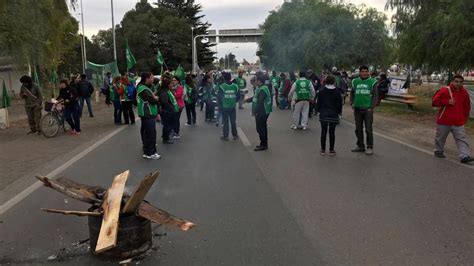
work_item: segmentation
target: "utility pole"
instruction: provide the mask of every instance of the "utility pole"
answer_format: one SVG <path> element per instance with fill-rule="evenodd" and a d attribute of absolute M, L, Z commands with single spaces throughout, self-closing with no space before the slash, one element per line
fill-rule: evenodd
<path fill-rule="evenodd" d="M 113 4 L 113 0 L 111 0 L 111 10 L 112 26 L 113 41 L 114 51 L 114 60 L 117 61 L 117 56 L 116 45 L 115 28 L 114 17 Z"/>
<path fill-rule="evenodd" d="M 80 1 L 81 9 L 81 15 L 82 33 L 82 45 L 83 49 L 82 49 L 83 67 L 83 72 L 85 75 L 86 63 L 87 65 L 86 48 L 85 36 L 84 27 L 84 22 L 83 9 L 82 0 Z"/>

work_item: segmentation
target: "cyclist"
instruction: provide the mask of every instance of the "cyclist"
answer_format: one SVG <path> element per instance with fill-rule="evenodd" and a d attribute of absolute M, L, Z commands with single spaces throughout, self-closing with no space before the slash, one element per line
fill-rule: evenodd
<path fill-rule="evenodd" d="M 78 101 L 79 95 L 77 91 L 74 87 L 69 86 L 68 79 L 62 79 L 59 84 L 60 88 L 59 97 L 58 95 L 57 100 L 63 100 L 64 106 L 65 107 L 64 114 L 65 119 L 71 128 L 70 134 L 75 135 L 79 135 L 81 131 L 80 126 L 80 119 L 79 106 Z"/>

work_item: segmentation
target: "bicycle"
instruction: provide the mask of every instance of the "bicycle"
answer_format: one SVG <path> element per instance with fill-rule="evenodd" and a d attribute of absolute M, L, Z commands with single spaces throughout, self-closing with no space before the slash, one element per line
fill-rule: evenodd
<path fill-rule="evenodd" d="M 64 112 L 63 108 L 60 104 L 64 101 L 59 101 L 45 102 L 44 110 L 48 113 L 42 117 L 40 123 L 41 131 L 42 135 L 48 138 L 54 137 L 58 134 L 60 127 L 66 132 L 70 131 L 70 127 L 68 123 L 65 123 L 65 119 L 63 114 Z"/>

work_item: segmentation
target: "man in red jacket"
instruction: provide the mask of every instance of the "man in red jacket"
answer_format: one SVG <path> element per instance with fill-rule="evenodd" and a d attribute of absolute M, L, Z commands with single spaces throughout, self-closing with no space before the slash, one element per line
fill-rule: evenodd
<path fill-rule="evenodd" d="M 440 107 L 437 118 L 437 129 L 435 141 L 436 150 L 435 150 L 434 155 L 439 158 L 445 158 L 444 153 L 444 147 L 447 136 L 451 132 L 454 138 L 459 151 L 459 156 L 461 163 L 471 163 L 474 159 L 470 157 L 470 149 L 466 139 L 464 124 L 468 121 L 470 112 L 470 100 L 468 92 L 463 86 L 464 78 L 460 75 L 456 75 L 450 85 L 442 88 L 433 96 L 432 103 L 433 106 Z"/>

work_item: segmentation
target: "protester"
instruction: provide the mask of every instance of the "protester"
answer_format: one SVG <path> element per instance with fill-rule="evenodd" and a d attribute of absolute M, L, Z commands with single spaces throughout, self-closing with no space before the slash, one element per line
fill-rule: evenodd
<path fill-rule="evenodd" d="M 185 107 L 184 96 L 184 89 L 180 82 L 178 76 L 177 78 L 176 76 L 172 78 L 172 91 L 178 105 L 179 109 L 174 118 L 173 127 L 174 134 L 172 134 L 172 138 L 177 139 L 181 138 L 180 137 L 180 119 L 182 112 L 183 108 Z"/>
<path fill-rule="evenodd" d="M 196 102 L 198 98 L 197 88 L 196 90 L 195 85 L 195 84 L 193 79 L 191 75 L 187 75 L 186 78 L 184 86 L 185 90 L 185 105 L 187 118 L 187 122 L 186 125 L 188 126 L 195 125 L 196 123 Z"/>
<path fill-rule="evenodd" d="M 433 97 L 432 102 L 433 106 L 440 107 L 437 118 L 437 128 L 435 140 L 435 150 L 434 155 L 439 158 L 445 158 L 444 151 L 444 147 L 448 134 L 452 133 L 456 144 L 458 148 L 459 156 L 461 163 L 469 163 L 474 161 L 474 158 L 470 157 L 470 148 L 467 142 L 465 130 L 464 126 L 469 119 L 471 104 L 469 94 L 463 85 L 464 79 L 461 75 L 455 75 L 449 86 L 444 87 L 437 91 Z"/>
<path fill-rule="evenodd" d="M 357 139 L 357 147 L 351 150 L 353 152 L 364 152 L 368 155 L 373 155 L 373 130 L 372 126 L 373 120 L 373 110 L 378 100 L 377 91 L 375 86 L 376 80 L 369 77 L 369 70 L 367 66 L 361 66 L 359 69 L 359 77 L 352 81 L 352 88 L 350 96 L 350 103 L 354 113 L 356 128 L 355 132 Z M 363 134 L 364 125 L 365 125 L 367 144 L 367 150 L 364 142 L 364 132 Z"/>
<path fill-rule="evenodd" d="M 122 124 L 121 115 L 122 117 L 122 112 L 121 97 L 123 97 L 124 89 L 122 84 L 121 83 L 121 78 L 122 77 L 118 76 L 113 79 L 113 83 L 111 89 L 110 96 L 110 100 L 112 101 L 114 108 L 114 121 L 115 125 L 120 125 Z"/>
<path fill-rule="evenodd" d="M 310 100 L 312 102 L 315 96 L 315 91 L 311 81 L 306 79 L 306 71 L 300 71 L 299 78 L 292 86 L 289 94 L 289 98 L 292 98 L 295 102 L 295 106 L 293 116 L 293 123 L 291 127 L 292 129 L 296 129 L 301 128 L 304 130 L 306 130 L 308 126 L 308 116 L 310 104 Z M 301 124 L 300 121 L 300 115 L 301 117 Z"/>
<path fill-rule="evenodd" d="M 253 150 L 258 151 L 268 150 L 268 134 L 267 121 L 269 116 L 272 111 L 272 97 L 268 87 L 265 84 L 269 77 L 262 72 L 257 72 L 256 75 L 255 84 L 257 88 L 253 97 L 247 99 L 246 102 L 252 102 L 252 113 L 255 117 L 256 124 L 256 128 L 259 135 L 260 140 L 260 144 Z"/>
<path fill-rule="evenodd" d="M 281 107 L 279 105 L 278 93 L 279 94 L 280 79 L 277 75 L 276 71 L 272 71 L 272 73 L 269 80 L 270 84 L 269 88 L 271 93 L 275 95 L 275 99 L 277 107 Z"/>
<path fill-rule="evenodd" d="M 203 81 L 202 90 L 202 100 L 205 104 L 205 121 L 213 121 L 214 119 L 214 106 L 212 102 L 212 96 L 214 93 L 214 88 L 212 75 L 208 74 L 204 77 Z"/>
<path fill-rule="evenodd" d="M 137 93 L 134 82 L 130 82 L 130 80 L 125 76 L 124 75 L 121 79 L 121 83 L 123 88 L 124 88 L 124 93 L 122 94 L 121 101 L 122 108 L 124 120 L 125 125 L 126 124 L 135 124 L 135 115 L 133 109 L 133 105 L 136 98 L 136 93 Z"/>
<path fill-rule="evenodd" d="M 59 95 L 56 100 L 63 100 L 63 104 L 65 108 L 64 111 L 64 116 L 66 121 L 71 128 L 70 134 L 75 135 L 79 135 L 81 131 L 80 124 L 79 102 L 78 104 L 79 95 L 77 91 L 74 87 L 71 87 L 66 79 L 62 79 L 59 84 L 60 90 Z"/>
<path fill-rule="evenodd" d="M 110 87 L 112 86 L 112 82 L 111 73 L 109 72 L 107 72 L 105 77 L 104 78 L 103 85 L 101 89 L 101 92 L 106 96 L 105 103 L 106 105 L 110 105 L 111 104 L 110 97 Z"/>
<path fill-rule="evenodd" d="M 20 79 L 22 86 L 20 90 L 20 97 L 24 99 L 24 103 L 25 109 L 27 116 L 30 130 L 27 134 L 37 133 L 38 135 L 41 134 L 40 122 L 41 118 L 42 106 L 43 99 L 41 91 L 37 84 L 33 84 L 32 77 L 24 75 Z"/>
<path fill-rule="evenodd" d="M 336 126 L 339 122 L 339 118 L 342 111 L 342 99 L 339 92 L 335 86 L 336 80 L 333 75 L 328 75 L 325 80 L 325 85 L 323 89 L 319 91 L 318 96 L 318 100 L 316 106 L 316 113 L 319 113 L 319 118 L 321 126 L 321 139 L 320 137 L 321 145 L 320 154 L 325 156 L 326 152 L 326 141 L 328 130 L 329 128 L 329 153 L 332 157 L 336 154 L 335 149 L 335 132 Z"/>
<path fill-rule="evenodd" d="M 244 109 L 243 105 L 245 96 L 248 92 L 248 89 L 246 89 L 247 85 L 245 78 L 243 78 L 243 70 L 239 70 L 238 73 L 238 77 L 233 80 L 232 82 L 238 85 L 240 95 L 238 103 L 239 103 L 239 109 Z"/>
<path fill-rule="evenodd" d="M 279 103 L 279 108 L 282 109 L 286 109 L 288 106 L 288 95 L 292 85 L 290 80 L 287 78 L 286 74 L 282 72 L 280 75 L 280 83 L 278 95 Z"/>
<path fill-rule="evenodd" d="M 222 73 L 225 82 L 219 85 L 218 94 L 218 104 L 221 108 L 223 125 L 223 134 L 220 140 L 228 141 L 229 131 L 229 124 L 230 122 L 233 138 L 234 140 L 238 139 L 237 129 L 236 124 L 236 111 L 235 107 L 237 102 L 241 96 L 239 86 L 231 81 L 231 74 L 227 72 Z"/>
<path fill-rule="evenodd" d="M 388 79 L 386 74 L 382 73 L 381 75 L 380 73 L 380 77 L 376 85 L 378 94 L 378 98 L 376 106 L 380 105 L 382 99 L 384 99 L 389 90 L 390 82 Z"/>
<path fill-rule="evenodd" d="M 174 120 L 177 115 L 179 111 L 179 107 L 174 95 L 171 90 L 172 82 L 172 77 L 168 74 L 162 75 L 161 82 L 159 92 L 158 91 L 161 110 L 162 132 L 162 140 L 164 144 L 173 144 L 173 141 L 170 140 L 170 135 L 174 124 Z"/>
<path fill-rule="evenodd" d="M 87 79 L 87 75 L 85 74 L 80 74 L 80 79 L 77 83 L 77 88 L 79 95 L 79 114 L 81 118 L 84 105 L 84 102 L 86 102 L 88 107 L 89 115 L 90 117 L 94 117 L 92 112 L 92 108 L 90 99 L 92 94 L 94 91 L 94 89 L 92 85 Z"/>
<path fill-rule="evenodd" d="M 153 93 L 152 89 L 151 89 L 153 81 L 153 74 L 149 72 L 145 72 L 141 74 L 141 78 L 140 82 L 137 87 L 137 111 L 141 121 L 141 127 L 140 131 L 143 149 L 143 158 L 148 159 L 152 159 L 156 160 L 162 157 L 157 153 L 156 144 L 156 124 L 155 120 L 158 113 L 158 106 L 159 100 Z"/>

